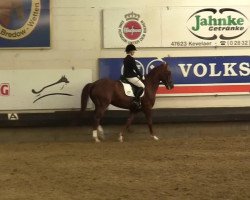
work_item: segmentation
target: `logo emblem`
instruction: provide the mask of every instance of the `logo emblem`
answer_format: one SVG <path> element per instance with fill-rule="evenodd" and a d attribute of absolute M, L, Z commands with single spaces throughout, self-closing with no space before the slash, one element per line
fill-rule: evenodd
<path fill-rule="evenodd" d="M 217 9 L 211 8 L 202 9 L 197 11 L 191 15 L 187 21 L 187 27 L 191 34 L 200 39 L 207 40 L 214 40 L 218 39 L 225 40 L 230 40 L 235 39 L 243 35 L 248 29 L 248 20 L 245 14 L 238 10 L 230 8 L 225 8 Z M 220 43 L 223 45 L 225 43 Z"/>
<path fill-rule="evenodd" d="M 5 9 L 4 5 L 0 6 L 0 11 L 3 10 L 6 12 L 10 12 L 5 15 L 7 16 L 0 16 L 0 38 L 1 38 L 9 40 L 18 40 L 27 37 L 35 28 L 39 20 L 41 11 L 41 0 L 28 0 L 32 2 L 28 2 L 26 1 L 21 0 L 17 1 L 14 1 L 7 5 L 7 9 Z M 25 5 L 29 3 L 30 5 L 30 12 L 29 16 L 25 17 L 24 6 Z M 16 22 L 19 26 L 18 28 L 16 27 L 9 27 L 9 25 L 11 21 L 14 17 L 17 17 Z M 18 21 L 24 21 L 22 20 L 26 20 L 22 25 L 21 23 L 21 28 Z M 17 16 L 11 16 L 11 14 L 15 14 L 13 13 L 17 13 Z M 19 5 L 14 6 L 16 2 Z M 8 3 L 10 2 L 5 1 Z M 7 0 L 10 1 L 12 0 Z"/>
<path fill-rule="evenodd" d="M 128 43 L 132 43 L 137 44 L 143 41 L 146 35 L 146 31 L 147 31 L 145 23 L 143 20 L 140 20 L 140 15 L 133 12 L 132 12 L 125 15 L 124 16 L 125 18 L 126 19 L 121 21 L 119 26 L 118 31 L 120 37 L 124 42 Z"/>
<path fill-rule="evenodd" d="M 46 97 L 51 96 L 73 96 L 72 94 L 61 92 L 55 92 L 49 93 L 47 92 L 46 94 L 42 94 L 43 91 L 48 89 L 54 86 L 58 85 L 63 84 L 63 85 L 60 90 L 63 90 L 64 86 L 68 84 L 69 82 L 69 80 L 65 77 L 67 76 L 62 76 L 59 80 L 51 84 L 47 85 L 42 88 L 38 90 L 32 89 L 31 91 L 35 96 L 36 99 L 32 102 L 35 103 L 40 100 Z"/>

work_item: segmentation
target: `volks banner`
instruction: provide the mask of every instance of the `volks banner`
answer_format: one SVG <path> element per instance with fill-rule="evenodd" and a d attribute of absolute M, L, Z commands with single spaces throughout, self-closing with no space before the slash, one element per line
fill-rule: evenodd
<path fill-rule="evenodd" d="M 5 48 L 23 48 L 27 47 L 38 48 L 46 48 L 50 47 L 50 0 L 2 0 L 0 3 L 0 47 Z"/>
<path fill-rule="evenodd" d="M 250 56 L 231 56 L 229 57 L 167 57 L 162 59 L 167 62 L 172 73 L 173 81 L 175 86 L 173 90 L 168 90 L 161 84 L 156 94 L 164 96 L 173 95 L 177 96 L 200 95 L 229 95 L 250 94 Z M 123 71 L 123 58 L 120 58 L 99 59 L 100 74 L 100 78 L 110 78 L 118 81 Z M 138 58 L 136 60 L 138 69 L 145 75 L 149 73 L 151 69 L 160 65 L 163 62 L 157 58 Z"/>

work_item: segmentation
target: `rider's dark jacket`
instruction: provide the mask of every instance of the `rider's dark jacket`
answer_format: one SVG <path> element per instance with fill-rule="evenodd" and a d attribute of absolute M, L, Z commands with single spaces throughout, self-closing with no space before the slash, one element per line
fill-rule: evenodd
<path fill-rule="evenodd" d="M 137 68 L 135 60 L 131 55 L 127 55 L 124 59 L 123 61 L 124 67 L 123 76 L 126 78 L 138 77 L 138 75 L 141 79 L 142 77 L 142 75 L 138 68 Z"/>

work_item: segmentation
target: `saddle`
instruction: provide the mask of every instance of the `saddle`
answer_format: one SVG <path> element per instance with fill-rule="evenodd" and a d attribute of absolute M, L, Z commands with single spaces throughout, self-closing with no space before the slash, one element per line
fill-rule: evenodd
<path fill-rule="evenodd" d="M 131 97 L 135 97 L 135 94 L 140 90 L 142 89 L 134 85 L 128 81 L 127 80 L 124 76 L 121 76 L 120 78 L 120 82 L 122 83 L 124 90 L 124 91 L 126 95 Z M 143 91 L 140 97 L 144 96 L 144 91 Z"/>

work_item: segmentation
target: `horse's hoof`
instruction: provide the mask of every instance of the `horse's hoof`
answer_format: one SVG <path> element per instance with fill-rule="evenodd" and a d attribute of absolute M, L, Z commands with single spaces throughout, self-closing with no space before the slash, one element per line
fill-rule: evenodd
<path fill-rule="evenodd" d="M 119 136 L 118 140 L 119 142 L 123 142 L 123 136 Z"/>
<path fill-rule="evenodd" d="M 94 140 L 96 143 L 100 143 L 101 141 L 100 142 L 99 138 L 94 138 Z"/>
<path fill-rule="evenodd" d="M 103 132 L 101 132 L 97 135 L 103 140 L 105 140 L 105 136 Z"/>
<path fill-rule="evenodd" d="M 102 139 L 103 140 L 105 140 L 104 130 L 100 124 L 97 129 L 98 133 L 98 137 Z"/>
<path fill-rule="evenodd" d="M 158 137 L 154 135 L 153 137 L 152 135 L 153 140 L 158 141 L 160 139 Z"/>
<path fill-rule="evenodd" d="M 132 133 L 134 132 L 134 130 L 130 128 L 129 129 L 128 127 L 127 132 Z"/>

